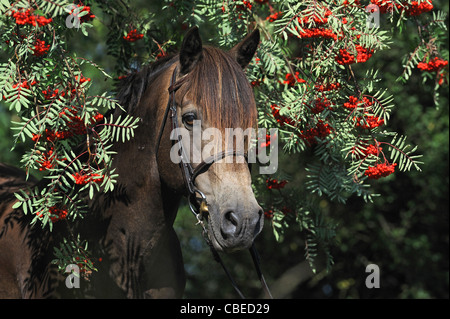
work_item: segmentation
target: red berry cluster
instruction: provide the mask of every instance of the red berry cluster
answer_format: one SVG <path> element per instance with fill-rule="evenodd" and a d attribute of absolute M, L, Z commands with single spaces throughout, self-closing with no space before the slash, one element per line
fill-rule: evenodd
<path fill-rule="evenodd" d="M 302 18 L 300 17 L 296 20 L 298 20 L 299 24 L 303 25 L 308 24 L 312 22 L 314 22 L 315 25 L 323 25 L 327 23 L 328 23 L 328 18 L 332 13 L 328 8 L 324 8 L 325 12 L 323 17 L 320 16 L 315 14 L 315 13 L 309 16 L 304 17 Z"/>
<path fill-rule="evenodd" d="M 349 96 L 349 100 L 343 104 L 343 107 L 349 110 L 353 110 L 357 108 L 360 105 L 364 105 L 365 107 L 369 107 L 373 105 L 373 101 L 371 101 L 366 97 L 364 96 L 362 101 L 360 101 L 357 97 L 353 96 Z"/>
<path fill-rule="evenodd" d="M 339 64 L 343 65 L 347 65 L 355 63 L 355 57 L 351 54 L 345 49 L 339 49 L 339 54 L 335 57 L 335 61 Z"/>
<path fill-rule="evenodd" d="M 280 115 L 279 111 L 280 109 L 278 105 L 274 104 L 271 105 L 272 113 L 273 117 L 275 118 L 278 123 L 282 126 L 285 124 L 295 126 L 295 121 L 288 117 Z"/>
<path fill-rule="evenodd" d="M 371 3 L 377 5 L 379 8 L 381 13 L 384 14 L 390 12 L 392 12 L 394 4 L 400 11 L 403 8 L 401 4 L 396 2 L 392 0 L 371 0 Z"/>
<path fill-rule="evenodd" d="M 266 134 L 265 139 L 262 143 L 261 141 L 260 147 L 262 148 L 265 147 L 269 147 L 271 143 L 270 138 L 271 137 L 270 134 Z"/>
<path fill-rule="evenodd" d="M 372 167 L 368 167 L 364 174 L 370 179 L 378 179 L 381 177 L 385 177 L 393 173 L 394 173 L 397 163 L 390 164 L 388 163 L 383 163 L 381 164 L 377 164 L 376 166 Z"/>
<path fill-rule="evenodd" d="M 20 99 L 20 93 L 22 89 L 23 88 L 30 89 L 30 85 L 29 85 L 27 80 L 22 81 L 24 82 L 17 83 L 12 86 L 13 89 L 16 89 L 17 87 L 18 97 L 16 98 Z M 4 101 L 8 101 L 11 97 L 9 98 L 4 95 L 2 97 Z M 33 84 L 37 83 L 35 82 L 37 81 L 33 81 Z"/>
<path fill-rule="evenodd" d="M 260 86 L 263 82 L 262 79 L 256 79 L 258 80 L 251 81 L 251 85 L 252 87 L 256 87 Z"/>
<path fill-rule="evenodd" d="M 24 11 L 18 11 L 12 10 L 12 17 L 15 18 L 17 26 L 18 25 L 24 25 L 28 24 L 34 26 L 38 25 L 40 27 L 44 26 L 52 22 L 52 18 L 48 18 L 48 19 L 43 16 L 37 15 L 32 14 L 32 9 L 28 9 Z"/>
<path fill-rule="evenodd" d="M 328 17 L 333 13 L 327 8 L 323 8 L 325 9 L 325 13 L 323 17 L 315 14 L 309 15 L 311 16 L 301 17 L 297 18 L 299 24 L 303 26 L 314 22 L 314 27 L 308 28 L 302 28 L 302 30 L 295 29 L 298 31 L 299 37 L 304 39 L 309 38 L 327 38 L 337 40 L 337 36 L 331 29 L 316 27 L 318 26 L 322 26 L 328 23 Z"/>
<path fill-rule="evenodd" d="M 350 110 L 354 109 L 358 106 L 359 102 L 358 98 L 357 98 L 354 96 L 349 96 L 349 100 L 343 104 L 343 107 Z"/>
<path fill-rule="evenodd" d="M 29 84 L 27 80 L 22 81 L 24 82 L 18 83 L 13 85 L 12 88 L 18 88 L 19 92 L 20 91 L 22 87 L 23 88 L 30 89 L 31 87 L 32 86 L 36 84 L 38 82 L 34 80 L 30 83 Z"/>
<path fill-rule="evenodd" d="M 95 17 L 95 15 L 91 13 L 91 9 L 89 6 L 85 6 L 82 4 L 78 4 L 76 5 L 78 8 L 83 7 L 79 12 L 78 10 L 80 9 L 73 9 L 69 14 L 73 16 L 79 16 L 77 15 L 83 12 L 87 12 L 88 13 L 84 15 L 79 18 L 81 24 L 82 23 L 87 22 L 93 20 Z"/>
<path fill-rule="evenodd" d="M 80 13 L 85 12 L 87 12 L 87 14 L 81 17 L 80 18 L 80 22 L 82 23 L 90 21 L 94 19 L 95 17 L 95 15 L 91 13 L 91 8 L 88 6 L 84 6 Z M 83 5 L 77 5 L 79 7 Z"/>
<path fill-rule="evenodd" d="M 38 82 L 34 80 L 33 80 L 30 84 L 28 80 L 24 80 L 23 82 L 17 83 L 12 86 L 13 90 L 17 88 L 17 99 L 20 99 L 21 95 L 21 91 L 23 88 L 27 89 L 31 89 L 31 86 L 35 85 Z M 8 101 L 8 97 L 7 99 L 4 95 L 3 98 L 6 101 Z"/>
<path fill-rule="evenodd" d="M 276 12 L 272 14 L 267 17 L 266 20 L 270 21 L 268 22 L 273 22 L 280 18 L 282 16 L 282 12 Z"/>
<path fill-rule="evenodd" d="M 316 99 L 314 101 L 313 107 L 310 108 L 310 110 L 313 114 L 317 114 L 321 113 L 326 109 L 332 110 L 331 103 L 331 101 L 324 96 Z"/>
<path fill-rule="evenodd" d="M 324 123 L 323 120 L 319 120 L 315 127 L 306 129 L 307 130 L 301 130 L 301 133 L 299 134 L 300 138 L 302 138 L 308 146 L 312 146 L 316 144 L 317 143 L 317 139 L 315 138 L 323 139 L 328 136 L 331 132 L 332 128 L 331 127 L 328 123 Z"/>
<path fill-rule="evenodd" d="M 291 73 L 286 74 L 285 79 L 282 83 L 284 84 L 288 84 L 289 87 L 294 87 L 296 83 L 303 83 L 307 82 L 303 79 L 299 77 L 299 72 L 295 72 L 295 74 L 291 74 Z"/>
<path fill-rule="evenodd" d="M 267 180 L 266 178 L 266 183 L 267 189 L 280 189 L 284 188 L 287 183 L 287 181 L 285 180 L 280 180 L 280 181 L 276 179 L 268 178 Z"/>
<path fill-rule="evenodd" d="M 72 174 L 72 175 L 75 180 L 75 184 L 80 185 L 85 185 L 91 182 L 97 183 L 100 184 L 102 183 L 104 179 L 104 175 L 96 174 L 95 173 L 86 175 L 82 173 L 76 172 L 78 173 Z"/>
<path fill-rule="evenodd" d="M 252 5 L 250 1 L 248 1 L 244 0 L 243 2 L 242 0 L 242 4 L 236 5 L 236 9 L 239 10 L 243 11 L 250 10 L 252 9 Z"/>
<path fill-rule="evenodd" d="M 42 90 L 42 94 L 43 93 L 46 100 L 50 100 L 55 98 L 59 96 L 64 97 L 66 93 L 65 91 L 59 92 L 59 89 L 53 89 L 49 88 L 46 90 Z"/>
<path fill-rule="evenodd" d="M 92 81 L 91 80 L 90 78 L 87 78 L 82 75 L 78 76 L 77 74 L 75 77 L 75 80 L 81 84 L 88 82 Z"/>
<path fill-rule="evenodd" d="M 49 142 L 53 142 L 56 140 L 62 140 L 70 137 L 75 135 L 68 131 L 55 131 L 48 129 L 46 129 L 44 134 L 45 138 L 45 140 Z M 32 141 L 36 142 L 40 140 L 42 136 L 39 134 L 33 134 Z"/>
<path fill-rule="evenodd" d="M 361 45 L 355 45 L 356 51 L 357 49 L 357 53 L 356 57 L 345 49 L 339 49 L 339 54 L 335 57 L 335 61 L 339 64 L 343 65 L 347 65 L 352 64 L 356 62 L 361 63 L 365 62 L 373 55 L 374 51 L 374 50 L 362 47 Z"/>
<path fill-rule="evenodd" d="M 81 73 L 78 77 L 78 75 L 74 76 L 76 84 L 74 85 L 73 86 L 71 82 L 69 85 L 69 88 L 71 90 L 66 92 L 73 98 L 76 96 L 77 89 L 79 89 L 83 84 L 91 81 L 91 79 L 89 78 L 84 77 Z"/>
<path fill-rule="evenodd" d="M 104 118 L 103 114 L 99 113 L 98 113 L 92 117 L 91 122 L 92 125 L 102 122 Z"/>
<path fill-rule="evenodd" d="M 48 142 L 53 143 L 57 140 L 63 140 L 76 135 L 84 135 L 88 132 L 84 122 L 80 117 L 75 115 L 78 112 L 74 109 L 65 108 L 60 114 L 60 117 L 64 117 L 67 129 L 63 130 L 56 130 L 46 129 L 44 134 L 33 134 L 32 139 L 36 144 L 42 137 Z M 57 160 L 64 161 L 67 159 L 63 158 L 57 159 L 53 145 L 47 152 L 42 153 L 41 158 L 37 162 L 40 166 L 39 171 L 45 171 L 53 168 Z M 103 120 L 103 114 L 98 113 L 91 118 L 91 124 L 93 125 Z"/>
<path fill-rule="evenodd" d="M 66 160 L 66 158 L 57 159 L 56 154 L 53 147 L 51 147 L 49 151 L 43 153 L 41 159 L 36 161 L 40 166 L 39 171 L 45 171 L 54 167 L 55 160 L 64 161 Z M 35 140 L 35 136 L 33 134 L 33 140 Z"/>
<path fill-rule="evenodd" d="M 78 266 L 81 277 L 88 281 L 90 280 L 90 276 L 92 275 L 92 269 L 94 266 L 94 260 L 93 262 L 91 258 L 87 258 L 83 253 L 83 257 L 74 257 L 77 262 L 77 266 Z M 101 256 L 98 260 L 100 263 L 102 260 Z"/>
<path fill-rule="evenodd" d="M 373 155 L 378 156 L 379 154 L 382 150 L 382 148 L 378 146 L 371 144 L 363 151 L 365 155 L 366 156 Z"/>
<path fill-rule="evenodd" d="M 406 2 L 401 3 L 391 0 L 371 0 L 371 3 L 376 4 L 380 8 L 380 12 L 384 14 L 393 11 L 394 6 L 400 11 L 404 10 L 407 15 L 412 16 L 416 16 L 430 11 L 433 9 L 432 0 L 424 1 L 420 3 L 417 1 L 412 1 L 410 4 Z"/>
<path fill-rule="evenodd" d="M 68 96 L 72 99 L 76 98 L 77 90 L 77 86 L 72 85 L 72 83 L 69 83 L 69 88 L 65 91 L 61 90 L 57 88 L 56 89 L 52 88 L 48 88 L 45 90 L 41 90 L 44 95 L 45 99 L 50 100 L 60 97 Z M 81 85 L 87 82 L 89 82 L 92 80 L 89 78 L 87 78 L 82 75 L 78 76 L 79 75 L 75 76 L 75 81 Z"/>
<path fill-rule="evenodd" d="M 43 135 L 37 134 L 33 134 L 32 140 L 35 142 L 39 141 L 42 137 L 49 142 L 53 142 L 57 140 L 63 140 L 78 135 L 83 135 L 87 133 L 87 129 L 83 119 L 77 115 L 79 111 L 76 105 L 69 107 L 64 107 L 59 113 L 59 117 L 63 119 L 66 123 L 64 130 L 54 130 L 46 129 Z M 49 88 L 42 91 L 45 99 L 49 100 L 61 97 L 68 96 L 73 100 L 76 95 L 77 87 L 70 84 L 68 89 L 64 91 L 62 90 Z M 90 121 L 92 125 L 101 122 L 103 119 L 103 114 L 98 113 L 92 117 Z M 75 76 L 75 81 L 82 84 L 91 80 L 90 78 L 85 78 L 83 75 Z"/>
<path fill-rule="evenodd" d="M 272 219 L 274 215 L 274 214 L 273 210 L 267 210 L 269 211 L 264 211 L 264 217 L 267 219 Z"/>
<path fill-rule="evenodd" d="M 53 148 L 46 153 L 43 154 L 42 159 L 38 160 L 36 162 L 42 166 L 38 169 L 41 171 L 45 171 L 45 170 L 53 168 L 53 163 L 54 159 Z M 34 134 L 33 136 L 33 140 L 35 138 Z"/>
<path fill-rule="evenodd" d="M 287 206 L 283 206 L 280 210 L 284 215 L 290 214 L 294 212 L 295 211 Z M 264 211 L 264 217 L 267 219 L 272 219 L 274 216 L 274 212 L 271 208 L 270 210 Z"/>
<path fill-rule="evenodd" d="M 338 82 L 334 82 L 336 83 L 329 83 L 325 85 L 321 84 L 316 84 L 315 86 L 315 90 L 321 92 L 331 91 L 334 90 L 338 90 L 341 88 L 341 84 Z"/>
<path fill-rule="evenodd" d="M 50 45 L 46 45 L 44 41 L 42 40 L 36 39 L 36 41 L 34 45 L 33 54 L 33 55 L 38 57 L 42 56 L 48 52 L 50 48 Z"/>
<path fill-rule="evenodd" d="M 303 31 L 299 32 L 299 37 L 304 39 L 307 38 L 327 38 L 335 40 L 337 40 L 337 36 L 331 29 L 323 28 L 311 28 L 309 29 L 303 29 Z"/>
<path fill-rule="evenodd" d="M 360 0 L 344 0 L 343 3 L 344 6 L 354 5 L 359 6 L 361 5 Z"/>
<path fill-rule="evenodd" d="M 56 222 L 63 219 L 67 218 L 68 214 L 68 210 L 65 208 L 58 208 L 57 206 L 53 206 L 49 208 L 50 218 L 52 222 Z M 36 214 L 39 218 L 43 218 L 44 217 L 42 212 L 37 212 Z"/>
<path fill-rule="evenodd" d="M 59 115 L 60 117 L 65 119 L 66 123 L 67 130 L 63 131 L 55 131 L 55 135 L 57 139 L 63 139 L 78 135 L 85 135 L 87 131 L 83 119 L 79 116 L 75 115 L 78 111 L 75 109 L 65 108 Z"/>
<path fill-rule="evenodd" d="M 439 71 L 443 68 L 448 65 L 448 61 L 440 59 L 441 58 L 436 57 L 435 58 L 431 60 L 427 63 L 423 62 L 419 62 L 417 66 L 417 68 L 418 68 L 423 71 L 435 72 Z"/>
<path fill-rule="evenodd" d="M 433 8 L 432 2 L 433 1 L 429 0 L 429 4 L 428 2 L 423 2 L 419 3 L 416 1 L 414 1 L 410 4 L 406 6 L 405 11 L 406 9 L 406 14 L 410 16 L 417 16 L 423 13 L 430 12 Z"/>
<path fill-rule="evenodd" d="M 366 62 L 369 58 L 371 58 L 374 52 L 374 50 L 362 47 L 363 46 L 357 45 L 356 44 L 357 54 L 357 62 L 360 63 Z"/>
<path fill-rule="evenodd" d="M 380 126 L 384 124 L 384 119 L 380 119 L 378 116 L 372 115 L 365 115 L 367 116 L 354 118 L 356 122 L 356 127 L 363 129 L 373 129 Z"/>
<path fill-rule="evenodd" d="M 145 36 L 142 34 L 137 33 L 137 29 L 135 29 L 130 31 L 129 31 L 127 35 L 123 37 L 126 41 L 130 42 L 134 42 L 138 40 L 143 38 Z"/>
<path fill-rule="evenodd" d="M 380 147 L 378 142 L 376 142 L 376 145 L 371 144 L 364 149 L 364 150 L 357 152 L 355 149 L 356 147 L 353 148 L 351 152 L 357 159 L 367 158 L 368 156 L 373 155 L 377 157 L 378 157 L 381 152 L 382 154 L 382 148 Z"/>
<path fill-rule="evenodd" d="M 78 116 L 76 116 L 77 110 L 72 108 L 72 109 L 66 107 L 63 111 L 59 113 L 60 117 L 65 119 L 67 129 L 59 131 L 55 130 L 46 129 L 44 134 L 45 140 L 49 142 L 53 142 L 57 140 L 62 140 L 78 135 L 86 135 L 87 131 L 84 121 Z M 103 114 L 98 113 L 92 117 L 90 122 L 93 125 L 102 121 L 103 119 Z M 43 137 L 39 134 L 33 134 L 32 140 L 35 142 L 39 141 Z"/>
<path fill-rule="evenodd" d="M 424 71 L 432 72 L 436 72 L 438 77 L 438 85 L 442 85 L 444 81 L 445 71 L 440 72 L 443 69 L 448 65 L 448 61 L 447 60 L 443 60 L 437 57 L 434 58 L 427 63 L 423 62 L 418 63 L 417 67 L 421 70 Z"/>

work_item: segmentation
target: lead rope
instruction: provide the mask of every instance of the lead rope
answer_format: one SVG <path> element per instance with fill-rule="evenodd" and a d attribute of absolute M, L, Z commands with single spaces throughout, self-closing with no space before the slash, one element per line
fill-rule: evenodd
<path fill-rule="evenodd" d="M 204 239 L 209 247 L 212 254 L 215 260 L 220 264 L 232 285 L 234 289 L 237 293 L 241 299 L 246 299 L 245 297 L 238 287 L 234 279 L 231 274 L 226 267 L 220 255 L 214 247 L 208 235 L 208 232 L 205 226 L 201 216 L 193 211 L 194 214 L 198 221 L 197 224 L 200 224 L 202 228 L 202 235 Z M 258 277 L 265 292 L 268 298 L 273 299 L 273 297 L 269 289 L 261 270 L 260 266 L 260 262 L 259 255 L 254 244 L 254 242 L 249 250 L 251 254 L 254 265 L 257 272 Z"/>
<path fill-rule="evenodd" d="M 260 265 L 260 260 L 259 255 L 253 242 L 251 249 L 250 247 L 250 252 L 259 278 L 262 286 L 267 296 L 271 299 L 273 299 L 273 297 L 269 289 L 261 270 Z"/>
<path fill-rule="evenodd" d="M 202 234 L 204 239 L 208 245 L 213 256 L 216 261 L 217 262 L 221 265 L 224 271 L 232 285 L 235 290 L 240 297 L 241 299 L 245 299 L 245 297 L 238 287 L 232 276 L 224 264 L 222 259 L 209 238 L 207 230 L 202 220 L 200 220 L 197 215 L 198 222 L 202 227 L 203 229 Z"/>

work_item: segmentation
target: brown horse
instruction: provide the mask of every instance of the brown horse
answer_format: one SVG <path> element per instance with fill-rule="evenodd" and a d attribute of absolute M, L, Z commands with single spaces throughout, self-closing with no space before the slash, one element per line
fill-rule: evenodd
<path fill-rule="evenodd" d="M 117 186 L 113 192 L 100 195 L 91 202 L 89 217 L 82 221 L 78 230 L 89 242 L 94 256 L 102 257 L 98 272 L 94 273 L 87 292 L 89 296 L 102 297 L 154 298 L 181 297 L 184 291 L 185 279 L 180 245 L 173 226 L 181 197 L 189 192 L 178 164 L 172 161 L 170 155 L 174 142 L 170 136 L 174 124 L 193 137 L 194 122 L 200 125 L 201 131 L 213 127 L 222 132 L 227 128 L 255 128 L 257 113 L 252 90 L 243 70 L 253 57 L 259 42 L 259 31 L 254 31 L 228 52 L 203 45 L 196 27 L 186 33 L 179 54 L 162 59 L 123 80 L 120 86 L 118 100 L 127 113 L 140 118 L 140 124 L 131 142 L 116 144 L 113 165 L 119 175 Z M 0 164 L 0 297 L 13 297 L 36 298 L 57 296 L 72 296 L 82 289 L 67 289 L 51 265 L 52 247 L 64 231 L 63 223 L 56 223 L 52 233 L 30 225 L 28 216 L 11 208 L 14 202 L 14 192 L 33 183 L 25 181 L 24 173 Z M 195 179 L 195 187 L 207 200 L 208 239 L 216 250 L 228 252 L 250 247 L 263 226 L 263 215 L 252 191 L 250 172 L 240 153 L 233 153 L 234 162 L 223 156 L 204 166 Z M 170 101 L 175 107 L 176 117 L 171 121 L 165 114 Z M 202 140 L 193 147 L 203 151 L 207 140 Z M 193 169 L 201 166 L 189 154 Z M 181 142 L 186 149 L 190 138 L 184 138 Z M 171 85 L 172 99 L 167 91 Z M 115 110 L 115 116 L 119 115 L 122 110 Z"/>

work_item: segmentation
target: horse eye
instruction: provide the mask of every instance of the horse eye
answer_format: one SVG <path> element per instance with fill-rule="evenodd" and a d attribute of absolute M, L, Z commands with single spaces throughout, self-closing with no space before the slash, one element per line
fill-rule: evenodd
<path fill-rule="evenodd" d="M 193 123 L 197 118 L 196 114 L 194 113 L 187 113 L 182 116 L 182 120 L 184 124 L 187 128 L 192 128 L 194 123 Z"/>

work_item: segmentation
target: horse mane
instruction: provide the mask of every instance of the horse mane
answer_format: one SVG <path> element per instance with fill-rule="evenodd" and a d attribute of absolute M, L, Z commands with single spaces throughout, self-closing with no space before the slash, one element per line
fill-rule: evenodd
<path fill-rule="evenodd" d="M 257 112 L 251 85 L 241 67 L 230 54 L 217 48 L 209 46 L 204 46 L 202 59 L 187 76 L 187 80 L 180 89 L 183 95 L 189 93 L 193 103 L 201 109 L 202 116 L 211 126 L 219 129 L 232 128 L 254 128 L 257 124 Z M 140 71 L 129 75 L 119 83 L 119 88 L 117 98 L 120 104 L 127 112 L 131 112 L 136 108 L 149 85 L 165 70 L 178 60 L 178 55 L 173 55 L 160 59 L 145 67 Z"/>
<path fill-rule="evenodd" d="M 149 65 L 145 66 L 139 71 L 132 73 L 121 79 L 117 86 L 118 92 L 116 98 L 121 106 L 129 113 L 133 111 L 138 105 L 147 88 L 156 77 L 163 71 L 172 65 L 176 60 L 173 55 L 161 58 Z"/>

